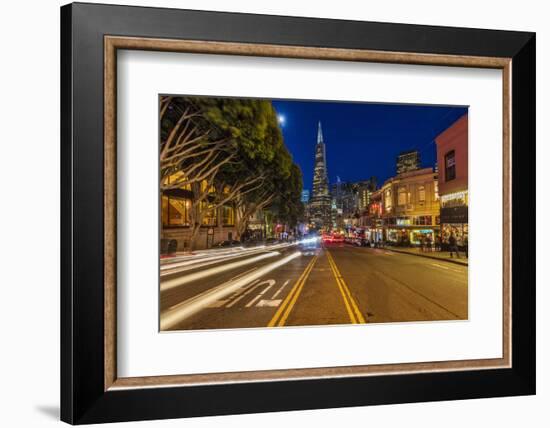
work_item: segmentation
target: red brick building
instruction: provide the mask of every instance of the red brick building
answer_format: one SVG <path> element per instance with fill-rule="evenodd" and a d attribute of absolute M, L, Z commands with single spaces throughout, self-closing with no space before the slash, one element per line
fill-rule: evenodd
<path fill-rule="evenodd" d="M 441 235 L 444 243 L 453 232 L 460 246 L 466 245 L 468 234 L 468 114 L 465 114 L 436 138 L 437 152 L 437 160 L 439 176 L 438 180 L 441 212 L 440 213 Z"/>

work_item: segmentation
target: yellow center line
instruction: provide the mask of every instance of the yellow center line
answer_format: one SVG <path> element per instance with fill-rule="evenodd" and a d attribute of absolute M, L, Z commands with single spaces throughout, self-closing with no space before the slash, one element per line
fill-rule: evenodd
<path fill-rule="evenodd" d="M 352 324 L 356 324 L 358 323 L 356 319 L 345 292 L 341 284 L 339 276 L 336 272 L 333 262 L 330 256 L 331 255 L 327 255 L 328 261 L 334 276 L 335 276 L 336 282 L 342 296 L 349 317 Z M 327 250 L 327 254 L 329 254 L 328 251 Z"/>
<path fill-rule="evenodd" d="M 306 267 L 293 287 L 269 323 L 267 327 L 283 326 L 290 313 L 293 308 L 304 285 L 318 257 L 319 256 L 315 255 Z"/>
<path fill-rule="evenodd" d="M 352 323 L 355 324 L 366 323 L 366 321 L 358 307 L 358 306 L 342 276 L 332 256 L 328 250 L 326 250 L 328 260 L 338 286 L 342 295 L 349 316 Z"/>

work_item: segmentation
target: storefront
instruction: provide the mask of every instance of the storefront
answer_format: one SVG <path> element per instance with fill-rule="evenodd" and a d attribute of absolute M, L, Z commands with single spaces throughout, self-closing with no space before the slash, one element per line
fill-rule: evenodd
<path fill-rule="evenodd" d="M 423 239 L 430 239 L 433 243 L 439 234 L 438 228 L 430 227 L 419 228 L 412 226 L 407 227 L 397 228 L 387 228 L 387 241 L 400 245 L 420 245 Z"/>
<path fill-rule="evenodd" d="M 389 242 L 397 244 L 405 244 L 408 240 L 408 234 L 406 229 L 402 228 L 387 228 L 386 231 L 386 240 Z"/>
<path fill-rule="evenodd" d="M 468 235 L 468 205 L 459 205 L 455 203 L 447 203 L 441 210 L 440 223 L 441 221 L 441 236 L 443 244 L 447 243 L 451 235 L 452 235 L 456 238 L 458 246 L 461 247 L 467 245 Z M 457 201 L 453 198 L 453 202 Z"/>
<path fill-rule="evenodd" d="M 384 240 L 384 236 L 383 229 L 382 227 L 378 227 L 374 228 L 369 228 L 365 229 L 365 239 L 369 241 L 370 242 L 376 243 L 381 242 Z"/>
<path fill-rule="evenodd" d="M 433 228 L 426 228 L 422 229 L 414 229 L 409 232 L 409 239 L 412 245 L 420 245 L 423 241 L 431 241 L 433 244 L 439 234 L 437 229 Z"/>
<path fill-rule="evenodd" d="M 449 223 L 445 223 L 441 225 L 441 230 L 442 242 L 447 243 L 452 233 L 456 239 L 458 247 L 461 247 L 467 244 L 468 236 L 468 223 L 459 223 L 453 224 Z"/>

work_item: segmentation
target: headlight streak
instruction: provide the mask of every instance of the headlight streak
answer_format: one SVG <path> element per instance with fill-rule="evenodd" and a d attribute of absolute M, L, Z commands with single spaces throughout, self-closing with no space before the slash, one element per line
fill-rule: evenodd
<path fill-rule="evenodd" d="M 279 260 L 262 267 L 254 271 L 249 274 L 222 284 L 176 305 L 161 314 L 160 326 L 161 330 L 166 330 L 211 304 L 233 293 L 243 286 L 250 282 L 260 278 L 266 274 L 300 256 L 302 252 L 298 251 Z M 265 258 L 264 255 L 259 257 Z"/>
<path fill-rule="evenodd" d="M 175 263 L 168 265 L 161 266 L 161 277 L 167 275 L 181 272 L 206 266 L 224 261 L 227 261 L 238 258 L 265 252 L 267 251 L 263 248 L 261 249 L 257 249 L 232 253 L 230 254 L 216 255 L 208 257 L 204 256 L 202 257 Z"/>
<path fill-rule="evenodd" d="M 210 276 L 254 263 L 264 259 L 280 255 L 280 252 L 270 252 L 250 258 L 244 260 L 222 265 L 202 271 L 193 273 L 161 282 L 160 287 L 161 292 L 186 284 L 190 282 L 206 278 Z"/>
<path fill-rule="evenodd" d="M 200 255 L 183 256 L 178 258 L 179 261 L 174 261 L 162 264 L 160 268 L 160 275 L 161 277 L 203 267 L 217 263 L 255 254 L 293 246 L 297 243 L 284 243 L 282 244 L 277 244 L 267 247 L 264 245 L 246 249 L 239 246 L 240 250 L 224 251 L 221 255 L 218 251 L 208 254 L 207 252 Z"/>

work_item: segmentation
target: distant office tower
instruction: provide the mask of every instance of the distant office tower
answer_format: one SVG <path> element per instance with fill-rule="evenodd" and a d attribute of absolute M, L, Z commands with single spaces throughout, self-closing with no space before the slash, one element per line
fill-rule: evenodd
<path fill-rule="evenodd" d="M 316 229 L 322 229 L 326 230 L 331 228 L 331 197 L 329 193 L 329 187 L 326 160 L 325 146 L 322 133 L 321 122 L 319 122 L 318 129 L 317 142 L 315 152 L 315 163 L 313 181 L 312 196 L 310 200 L 310 222 L 314 224 Z"/>
<path fill-rule="evenodd" d="M 398 155 L 396 164 L 397 174 L 401 174 L 407 172 L 414 171 L 420 169 L 420 156 L 419 151 L 415 150 L 403 152 Z"/>
<path fill-rule="evenodd" d="M 309 190 L 305 189 L 304 189 L 301 194 L 301 202 L 305 204 L 306 204 L 309 202 L 310 196 Z"/>
<path fill-rule="evenodd" d="M 371 197 L 372 193 L 376 190 L 376 177 L 371 177 L 370 179 L 361 181 L 356 183 L 355 184 L 357 192 L 357 208 L 360 213 L 368 209 L 368 207 L 371 201 Z"/>

